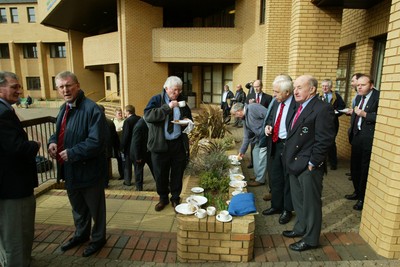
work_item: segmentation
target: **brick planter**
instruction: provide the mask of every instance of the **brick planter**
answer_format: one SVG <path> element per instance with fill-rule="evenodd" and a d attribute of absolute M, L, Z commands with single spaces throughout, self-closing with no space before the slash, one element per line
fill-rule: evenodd
<path fill-rule="evenodd" d="M 231 222 L 225 223 L 217 221 L 215 216 L 209 216 L 203 219 L 199 219 L 194 216 L 177 215 L 177 258 L 179 262 L 201 262 L 218 261 L 241 262 L 248 262 L 253 258 L 254 242 L 254 234 L 255 226 L 254 215 L 250 215 L 239 217 L 234 217 Z"/>
<path fill-rule="evenodd" d="M 179 215 L 177 217 L 177 258 L 178 262 L 209 262 L 216 261 L 239 262 L 247 262 L 253 259 L 254 242 L 255 220 L 254 215 L 249 215 L 237 217 L 234 216 L 231 222 L 224 223 L 216 220 L 216 216 L 208 216 L 202 219 L 199 219 L 193 215 Z M 184 197 L 194 194 L 189 191 L 193 186 L 198 186 L 199 182 L 198 177 L 188 176 L 187 181 L 186 189 L 183 195 Z M 231 187 L 230 191 L 234 190 Z"/>

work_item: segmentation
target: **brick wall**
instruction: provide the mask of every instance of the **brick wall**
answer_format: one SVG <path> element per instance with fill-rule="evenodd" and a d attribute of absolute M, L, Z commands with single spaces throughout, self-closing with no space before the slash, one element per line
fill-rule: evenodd
<path fill-rule="evenodd" d="M 399 102 L 400 86 L 400 76 L 399 72 L 400 66 L 400 57 L 399 53 L 400 49 L 400 0 L 393 0 L 390 6 L 390 1 L 385 1 L 380 8 L 374 8 L 378 20 L 382 20 L 382 18 L 390 18 L 387 29 L 388 31 L 384 63 L 378 116 L 371 159 L 365 203 L 360 228 L 360 235 L 380 254 L 386 257 L 393 258 L 400 258 L 400 235 L 399 231 L 400 219 L 400 213 L 399 209 L 400 203 L 400 132 L 399 128 L 400 122 L 400 106 Z M 374 29 L 369 32 L 375 32 Z M 377 29 L 382 27 L 374 27 Z"/>

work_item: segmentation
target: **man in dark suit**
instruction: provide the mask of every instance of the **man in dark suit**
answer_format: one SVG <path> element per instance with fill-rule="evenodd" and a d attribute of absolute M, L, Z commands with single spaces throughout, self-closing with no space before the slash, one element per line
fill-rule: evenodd
<path fill-rule="evenodd" d="M 287 231 L 283 231 L 283 236 L 291 238 L 303 236 L 301 240 L 290 245 L 289 248 L 295 251 L 302 251 L 318 247 L 322 221 L 322 203 L 321 199 L 322 189 L 322 183 L 324 171 L 326 155 L 334 139 L 334 113 L 332 107 L 327 103 L 320 101 L 317 96 L 317 80 L 311 76 L 304 75 L 297 78 L 294 83 L 294 96 L 298 106 L 287 135 L 283 156 L 285 160 L 286 169 L 289 175 L 292 199 L 297 218 L 293 230 Z"/>
<path fill-rule="evenodd" d="M 331 104 L 335 112 L 334 124 L 335 128 L 335 139 L 338 132 L 339 126 L 339 117 L 344 113 L 337 111 L 345 109 L 345 104 L 340 94 L 336 92 L 332 92 L 332 80 L 328 79 L 324 79 L 321 84 L 323 94 L 320 97 L 321 100 L 330 104 Z M 328 152 L 328 160 L 330 164 L 330 170 L 337 170 L 337 151 L 336 144 L 335 140 Z"/>
<path fill-rule="evenodd" d="M 232 102 L 232 105 L 236 103 L 241 103 L 245 104 L 246 98 L 246 93 L 244 92 L 241 84 L 238 84 L 236 87 L 236 91 L 234 99 Z M 235 122 L 233 126 L 236 127 L 243 127 L 243 124 L 241 119 L 237 118 L 235 118 Z"/>
<path fill-rule="evenodd" d="M 293 96 L 293 82 L 289 75 L 278 75 L 273 82 L 273 91 L 276 101 L 273 102 L 271 113 L 267 120 L 267 124 L 265 128 L 265 134 L 267 137 L 267 145 L 268 149 L 267 158 L 267 162 L 269 177 L 269 183 L 272 196 L 271 203 L 271 207 L 262 212 L 263 215 L 281 214 L 279 218 L 279 223 L 284 224 L 288 223 L 292 217 L 293 206 L 290 189 L 290 183 L 283 164 L 282 153 L 285 145 L 288 129 L 295 113 L 296 102 Z"/>
<path fill-rule="evenodd" d="M 136 124 L 133 129 L 132 134 L 131 144 L 130 151 L 130 156 L 133 162 L 134 167 L 136 191 L 142 191 L 143 189 L 144 167 L 146 163 L 147 163 L 151 172 L 154 178 L 152 162 L 151 161 L 151 152 L 147 150 L 148 134 L 148 127 L 146 123 L 142 117 Z"/>
<path fill-rule="evenodd" d="M 41 145 L 41 142 L 30 141 L 11 105 L 16 103 L 23 90 L 15 73 L 1 71 L 0 74 L 0 183 L 0 266 L 30 266 L 32 248 L 34 236 L 34 227 L 36 203 L 34 193 L 34 188 L 38 186 L 38 181 L 35 157 Z"/>
<path fill-rule="evenodd" d="M 224 123 L 229 123 L 231 119 L 230 115 L 230 111 L 232 104 L 232 100 L 234 97 L 232 90 L 231 92 L 228 85 L 224 85 L 224 90 L 221 97 L 221 108 L 223 112 L 223 119 Z"/>
<path fill-rule="evenodd" d="M 122 185 L 131 186 L 132 178 L 132 167 L 133 161 L 130 155 L 130 151 L 132 136 L 132 132 L 135 125 L 141 117 L 136 115 L 134 106 L 128 104 L 125 108 L 125 112 L 126 118 L 123 124 L 123 129 L 121 141 L 121 150 L 125 156 L 124 173 L 124 181 Z"/>
<path fill-rule="evenodd" d="M 379 101 L 379 92 L 375 89 L 370 77 L 367 75 L 361 75 L 357 82 L 358 94 L 355 101 L 356 105 L 352 111 L 350 126 L 348 133 L 349 141 L 352 146 L 351 151 L 351 174 L 355 193 L 344 196 L 350 200 L 358 200 L 356 204 L 352 207 L 356 210 L 362 210 L 363 206 L 367 181 L 371 154 L 376 121 Z"/>

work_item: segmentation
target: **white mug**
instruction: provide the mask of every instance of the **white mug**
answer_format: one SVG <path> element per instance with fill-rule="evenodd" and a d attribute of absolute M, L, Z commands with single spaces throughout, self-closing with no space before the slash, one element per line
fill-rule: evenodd
<path fill-rule="evenodd" d="M 229 212 L 226 210 L 222 210 L 219 214 L 220 219 L 223 220 L 228 220 L 229 218 Z"/>
<path fill-rule="evenodd" d="M 214 216 L 216 212 L 216 208 L 212 206 L 208 206 L 210 207 L 207 207 L 207 214 L 210 216 Z"/>
<path fill-rule="evenodd" d="M 198 209 L 196 213 L 195 214 L 196 217 L 200 219 L 205 218 L 207 214 L 205 209 Z"/>
<path fill-rule="evenodd" d="M 178 103 L 179 107 L 185 107 L 186 106 L 186 102 L 184 101 L 179 101 Z"/>

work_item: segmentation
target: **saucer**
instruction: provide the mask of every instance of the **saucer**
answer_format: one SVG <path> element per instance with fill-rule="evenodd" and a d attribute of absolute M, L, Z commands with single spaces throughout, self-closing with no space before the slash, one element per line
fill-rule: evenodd
<path fill-rule="evenodd" d="M 230 174 L 230 179 L 233 181 L 241 181 L 245 179 L 245 176 L 241 174 Z"/>
<path fill-rule="evenodd" d="M 221 222 L 230 222 L 232 220 L 232 216 L 230 215 L 227 216 L 229 217 L 225 220 L 223 220 L 220 216 L 220 214 L 218 214 L 217 216 L 216 214 L 216 219 Z"/>
<path fill-rule="evenodd" d="M 174 123 L 172 124 L 185 125 L 189 124 L 189 120 L 179 120 L 175 121 L 175 120 L 170 122 Z"/>
<path fill-rule="evenodd" d="M 242 188 L 247 186 L 247 182 L 245 181 L 230 181 L 229 185 L 232 187 L 236 188 L 241 187 L 242 187 Z"/>
<path fill-rule="evenodd" d="M 187 203 L 183 203 L 176 206 L 175 209 L 178 213 L 186 215 L 191 215 L 198 211 L 198 207 L 195 205 L 194 205 Z"/>
<path fill-rule="evenodd" d="M 186 198 L 186 202 L 189 203 L 199 206 L 204 205 L 208 201 L 206 197 L 202 196 L 194 195 L 192 196 L 188 196 L 190 197 Z"/>
<path fill-rule="evenodd" d="M 191 191 L 194 193 L 200 193 L 204 192 L 204 189 L 200 187 L 195 187 L 191 188 Z"/>

